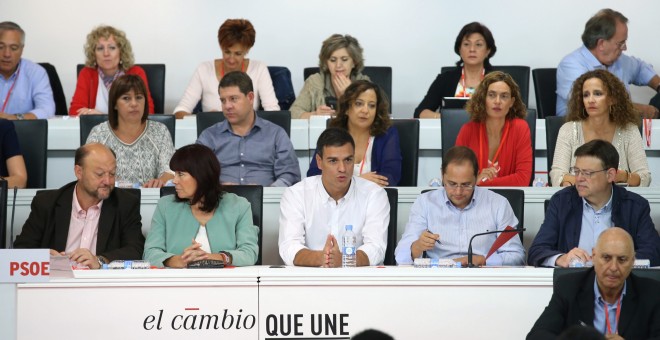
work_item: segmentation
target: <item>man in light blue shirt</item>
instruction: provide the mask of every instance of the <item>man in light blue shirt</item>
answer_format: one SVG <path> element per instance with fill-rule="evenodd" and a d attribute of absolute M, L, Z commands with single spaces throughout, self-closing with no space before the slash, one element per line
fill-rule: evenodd
<path fill-rule="evenodd" d="M 225 74 L 219 85 L 219 93 L 224 115 L 226 119 L 208 128 L 201 133 L 196 142 L 211 148 L 221 164 L 221 181 L 224 185 L 251 184 L 266 186 L 288 187 L 300 181 L 301 177 L 298 160 L 291 141 L 285 131 L 279 126 L 257 116 L 253 108 L 254 95 L 252 82 L 248 74 L 238 71 Z"/>
<path fill-rule="evenodd" d="M 475 234 L 489 231 L 502 230 L 508 226 L 515 227 L 519 224 L 507 199 L 487 189 L 475 186 L 478 168 L 476 156 L 472 150 L 466 147 L 458 146 L 450 149 L 442 160 L 442 168 L 443 188 L 420 195 L 411 208 L 409 221 L 395 252 L 395 256 L 397 264 L 412 264 L 415 258 L 422 257 L 424 253 L 433 258 L 450 258 L 467 266 L 467 251 L 470 238 Z M 474 265 L 525 265 L 525 252 L 519 237 L 515 236 L 501 247 L 487 259 L 485 257 L 499 234 L 491 234 L 475 238 L 472 245 L 474 253 L 473 260 Z"/>
<path fill-rule="evenodd" d="M 583 45 L 562 59 L 557 69 L 557 91 L 556 114 L 561 117 L 567 114 L 567 104 L 573 83 L 577 78 L 586 72 L 597 69 L 606 69 L 619 78 L 629 90 L 629 84 L 641 86 L 648 86 L 656 91 L 660 91 L 660 78 L 656 73 L 651 65 L 635 57 L 624 55 L 623 51 L 627 50 L 626 42 L 628 37 L 627 18 L 619 12 L 609 9 L 602 9 L 586 23 L 582 37 Z M 644 117 L 650 118 L 658 116 L 658 109 L 651 105 L 635 104 L 636 108 L 641 112 Z"/>
<path fill-rule="evenodd" d="M 55 104 L 47 73 L 41 66 L 30 61 L 21 58 L 25 40 L 25 33 L 16 23 L 8 22 L 0 22 L 0 119 L 16 120 L 29 119 L 46 119 L 55 115 Z"/>

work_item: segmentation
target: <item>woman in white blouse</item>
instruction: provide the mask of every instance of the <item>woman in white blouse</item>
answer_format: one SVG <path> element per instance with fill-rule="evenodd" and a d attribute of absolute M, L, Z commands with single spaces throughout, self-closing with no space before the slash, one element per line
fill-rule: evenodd
<path fill-rule="evenodd" d="M 222 107 L 218 93 L 218 86 L 220 81 L 225 74 L 234 71 L 246 72 L 250 77 L 253 83 L 255 97 L 254 106 L 255 110 L 259 109 L 260 104 L 266 111 L 276 111 L 280 109 L 267 66 L 262 62 L 246 58 L 255 41 L 256 32 L 250 21 L 243 19 L 228 19 L 220 27 L 218 33 L 218 39 L 222 54 L 222 59 L 204 62 L 198 66 L 181 100 L 174 110 L 175 115 L 179 119 L 191 114 L 197 103 L 201 100 L 202 112 L 222 111 Z"/>
<path fill-rule="evenodd" d="M 550 176 L 553 186 L 575 185 L 575 176 L 570 175 L 569 170 L 575 163 L 574 151 L 581 145 L 595 139 L 601 139 L 612 143 L 619 153 L 620 162 L 615 181 L 620 184 L 632 186 L 650 186 L 651 176 L 638 127 L 640 123 L 640 115 L 634 108 L 629 95 L 624 86 L 618 78 L 605 70 L 594 70 L 584 74 L 574 82 L 570 97 L 566 119 L 567 123 L 562 126 L 559 132 Z"/>

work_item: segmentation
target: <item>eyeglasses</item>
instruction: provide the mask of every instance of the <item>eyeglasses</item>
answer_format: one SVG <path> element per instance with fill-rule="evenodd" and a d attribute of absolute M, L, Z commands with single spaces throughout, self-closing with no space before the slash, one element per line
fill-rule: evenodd
<path fill-rule="evenodd" d="M 449 189 L 454 190 L 458 189 L 473 190 L 474 188 L 474 184 L 460 184 L 452 182 L 447 182 L 443 184 L 446 189 Z"/>
<path fill-rule="evenodd" d="M 580 175 L 586 178 L 591 178 L 591 176 L 595 173 L 607 171 L 609 169 L 605 169 L 594 171 L 582 170 L 576 167 L 573 167 L 569 169 L 569 171 L 570 175 L 575 176 L 580 176 Z"/>
<path fill-rule="evenodd" d="M 620 50 L 624 50 L 627 46 L 627 41 L 623 40 L 625 41 L 623 41 L 616 43 L 615 43 L 618 49 Z"/>

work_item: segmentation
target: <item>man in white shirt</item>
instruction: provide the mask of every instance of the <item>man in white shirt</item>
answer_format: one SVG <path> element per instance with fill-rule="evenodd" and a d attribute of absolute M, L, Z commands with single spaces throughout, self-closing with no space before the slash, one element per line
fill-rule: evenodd
<path fill-rule="evenodd" d="M 286 189 L 282 197 L 280 205 L 279 252 L 286 265 L 325 267 L 340 267 L 342 261 L 339 241 L 342 237 L 346 225 L 352 225 L 357 241 L 357 266 L 377 265 L 383 263 L 387 240 L 387 229 L 389 221 L 389 204 L 386 191 L 374 183 L 359 177 L 353 177 L 355 144 L 349 133 L 345 130 L 337 128 L 329 128 L 322 133 L 317 142 L 317 150 L 316 161 L 323 174 L 307 178 L 295 185 Z"/>

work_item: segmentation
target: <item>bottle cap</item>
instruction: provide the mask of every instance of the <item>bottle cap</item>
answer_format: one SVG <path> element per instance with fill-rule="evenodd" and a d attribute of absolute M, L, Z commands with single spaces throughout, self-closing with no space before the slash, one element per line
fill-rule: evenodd
<path fill-rule="evenodd" d="M 353 226 L 351 225 L 346 225 L 345 228 L 346 231 L 351 231 L 353 230 Z"/>

